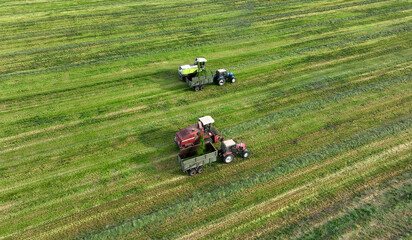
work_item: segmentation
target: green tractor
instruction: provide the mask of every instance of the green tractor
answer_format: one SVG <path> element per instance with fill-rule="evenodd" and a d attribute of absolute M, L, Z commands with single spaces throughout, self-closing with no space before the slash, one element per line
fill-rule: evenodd
<path fill-rule="evenodd" d="M 216 74 L 206 68 L 204 64 L 208 61 L 204 58 L 196 58 L 195 64 L 191 64 L 179 66 L 178 71 L 179 78 L 187 83 L 187 85 L 195 91 L 203 90 L 205 85 L 214 83 L 220 86 L 224 85 L 225 82 L 228 81 L 233 83 L 235 80 L 233 73 L 229 72 L 229 73 L 224 69 L 220 69 L 216 71 Z"/>

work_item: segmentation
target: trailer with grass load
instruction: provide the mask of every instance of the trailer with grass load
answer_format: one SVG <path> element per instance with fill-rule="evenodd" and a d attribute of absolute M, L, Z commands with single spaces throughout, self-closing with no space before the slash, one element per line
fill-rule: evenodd
<path fill-rule="evenodd" d="M 203 90 L 205 85 L 210 84 L 216 84 L 222 86 L 227 82 L 234 83 L 236 80 L 233 73 L 229 71 L 229 72 L 225 69 L 219 69 L 214 73 L 206 68 L 205 63 L 208 61 L 204 58 L 196 58 L 195 63 L 186 65 L 179 66 L 178 71 L 179 78 L 187 83 L 188 86 L 195 91 Z"/>
<path fill-rule="evenodd" d="M 201 155 L 198 155 L 198 149 L 200 148 L 200 144 L 192 146 L 188 148 L 181 150 L 177 156 L 178 162 L 182 170 L 188 174 L 189 176 L 193 176 L 197 173 L 201 174 L 204 170 L 204 166 L 218 160 L 218 152 L 211 142 L 205 142 L 205 153 Z"/>

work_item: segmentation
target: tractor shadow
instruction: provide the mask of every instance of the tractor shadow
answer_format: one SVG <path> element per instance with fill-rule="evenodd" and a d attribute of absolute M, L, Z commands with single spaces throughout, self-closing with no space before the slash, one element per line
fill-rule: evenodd
<path fill-rule="evenodd" d="M 149 148 L 154 148 L 158 147 L 160 148 L 170 144 L 170 143 L 174 143 L 173 140 L 176 133 L 178 129 L 174 130 L 170 129 L 163 129 L 159 127 L 150 130 L 141 132 L 138 134 L 138 138 L 143 145 Z M 176 148 L 177 150 L 177 145 Z"/>
<path fill-rule="evenodd" d="M 178 78 L 177 66 L 176 65 L 176 69 L 170 69 L 159 71 L 153 75 L 153 78 L 158 82 L 161 89 L 170 91 L 171 90 L 180 90 L 184 89 L 185 91 L 192 92 L 193 90 L 188 87 L 185 81 L 180 80 L 179 76 Z"/>

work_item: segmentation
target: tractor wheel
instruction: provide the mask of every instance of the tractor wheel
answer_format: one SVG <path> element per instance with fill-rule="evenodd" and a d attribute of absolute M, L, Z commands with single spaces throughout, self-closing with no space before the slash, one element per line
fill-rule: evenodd
<path fill-rule="evenodd" d="M 187 170 L 188 175 L 191 176 L 195 175 L 196 173 L 196 169 L 194 168 Z"/>
<path fill-rule="evenodd" d="M 206 138 L 205 140 L 205 144 L 209 142 L 210 143 L 211 143 L 214 141 L 210 138 Z"/>
<path fill-rule="evenodd" d="M 233 77 L 231 80 L 232 83 L 235 83 L 236 81 L 235 77 L 234 79 Z"/>
<path fill-rule="evenodd" d="M 224 162 L 228 164 L 232 162 L 234 158 L 234 155 L 233 154 L 229 154 L 224 157 Z"/>
<path fill-rule="evenodd" d="M 204 168 L 205 167 L 201 166 L 197 168 L 197 173 L 200 174 L 204 172 Z"/>
<path fill-rule="evenodd" d="M 219 79 L 218 82 L 219 87 L 220 86 L 223 86 L 225 83 L 225 79 L 221 78 L 223 79 Z"/>
<path fill-rule="evenodd" d="M 194 87 L 194 91 L 196 91 L 196 92 L 200 90 L 200 88 L 201 87 L 198 86 Z"/>
<path fill-rule="evenodd" d="M 248 158 L 250 154 L 246 148 L 242 153 L 241 157 L 242 155 L 242 158 Z"/>
<path fill-rule="evenodd" d="M 200 88 L 200 90 L 203 90 L 204 89 L 204 85 L 201 85 Z"/>

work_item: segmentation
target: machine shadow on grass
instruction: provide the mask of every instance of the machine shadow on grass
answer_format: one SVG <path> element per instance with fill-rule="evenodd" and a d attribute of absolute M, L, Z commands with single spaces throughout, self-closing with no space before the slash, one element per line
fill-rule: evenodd
<path fill-rule="evenodd" d="M 179 79 L 177 72 L 177 66 L 176 69 L 168 69 L 159 71 L 154 74 L 153 77 L 157 81 L 161 80 L 159 83 L 159 87 L 164 90 L 182 89 L 186 90 L 190 92 L 191 92 L 191 89 L 187 88 L 187 86 L 185 82 Z"/>

